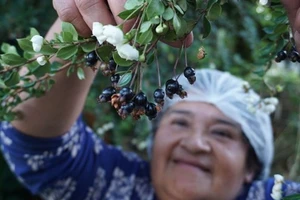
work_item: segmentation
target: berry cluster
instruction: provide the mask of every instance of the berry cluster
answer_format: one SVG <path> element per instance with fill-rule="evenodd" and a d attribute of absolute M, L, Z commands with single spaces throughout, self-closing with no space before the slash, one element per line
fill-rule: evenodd
<path fill-rule="evenodd" d="M 275 60 L 276 62 L 280 62 L 284 60 L 288 59 L 293 62 L 300 62 L 300 56 L 298 52 L 295 47 L 294 45 L 290 50 L 283 49 L 277 53 Z"/>
<path fill-rule="evenodd" d="M 165 91 L 160 88 L 156 89 L 153 93 L 154 102 L 150 102 L 147 97 L 143 91 L 138 91 L 136 94 L 131 87 L 119 87 L 118 83 L 120 79 L 120 74 L 116 73 L 117 71 L 117 65 L 112 57 L 108 63 L 101 62 L 99 68 L 104 76 L 110 76 L 110 78 L 112 85 L 104 89 L 98 98 L 98 102 L 109 102 L 117 111 L 117 112 L 123 119 L 130 115 L 135 119 L 139 119 L 142 115 L 146 115 L 150 120 L 156 117 L 158 112 L 161 110 L 164 104 L 164 99 L 165 95 L 171 99 L 172 99 L 174 94 L 176 94 L 183 98 L 187 97 L 187 92 L 183 88 L 181 84 L 175 79 L 170 79 L 166 81 Z M 85 61 L 87 66 L 92 68 L 94 70 L 98 69 L 95 65 L 99 59 L 96 52 L 93 51 L 85 55 Z M 191 67 L 187 66 L 184 70 L 184 75 L 191 85 L 196 81 L 195 70 Z"/>
<path fill-rule="evenodd" d="M 147 96 L 141 91 L 136 94 L 133 91 L 130 87 L 125 87 L 121 88 L 118 92 L 113 86 L 111 86 L 104 89 L 98 99 L 99 102 L 110 102 L 112 106 L 116 109 L 118 113 L 123 119 L 130 115 L 135 119 L 139 119 L 141 115 L 146 115 L 150 120 L 156 117 L 157 114 L 161 109 L 163 102 L 164 93 L 161 89 L 157 89 L 153 96 L 158 96 L 160 103 L 155 104 L 148 101 Z"/>

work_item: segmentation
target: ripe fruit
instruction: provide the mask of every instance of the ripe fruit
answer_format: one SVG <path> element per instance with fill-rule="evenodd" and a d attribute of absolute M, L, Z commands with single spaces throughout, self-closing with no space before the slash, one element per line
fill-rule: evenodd
<path fill-rule="evenodd" d="M 139 92 L 135 97 L 134 99 L 134 103 L 138 106 L 146 106 L 147 102 L 147 98 L 145 94 L 143 92 Z"/>
<path fill-rule="evenodd" d="M 176 80 L 171 79 L 167 80 L 165 89 L 166 93 L 167 96 L 171 99 L 173 98 L 173 94 L 177 93 L 179 89 L 179 84 L 177 80 Z"/>
<path fill-rule="evenodd" d="M 109 61 L 109 70 L 113 72 L 115 71 L 117 65 L 116 64 L 113 58 L 112 57 Z"/>
<path fill-rule="evenodd" d="M 91 51 L 93 52 L 88 52 L 90 53 L 86 54 L 85 58 L 85 62 L 87 66 L 94 66 L 96 63 L 98 59 L 98 57 L 95 51 Z"/>
<path fill-rule="evenodd" d="M 288 56 L 289 58 L 292 62 L 296 62 L 300 60 L 300 58 L 299 54 L 296 50 L 292 50 L 289 54 Z"/>
<path fill-rule="evenodd" d="M 286 59 L 287 58 L 287 54 L 286 50 L 282 50 L 278 52 L 275 59 L 276 62 L 281 62 L 281 61 Z"/>
<path fill-rule="evenodd" d="M 189 66 L 185 68 L 184 71 L 184 75 L 188 80 L 190 84 L 193 84 L 194 83 L 196 79 L 195 75 L 195 71 L 191 66 L 190 68 Z"/>
<path fill-rule="evenodd" d="M 119 94 L 120 92 L 120 102 L 129 102 L 134 96 L 133 90 L 131 88 L 127 87 L 123 87 L 120 91 Z"/>
<path fill-rule="evenodd" d="M 148 102 L 145 108 L 145 111 L 146 117 L 147 115 L 150 120 L 156 117 L 157 116 L 157 112 L 156 105 L 154 103 L 150 103 Z"/>
<path fill-rule="evenodd" d="M 99 96 L 98 101 L 101 102 L 107 102 L 111 100 L 111 96 L 116 93 L 116 89 L 115 88 L 110 86 L 111 87 L 108 87 L 103 90 L 101 95 Z"/>
<path fill-rule="evenodd" d="M 115 74 L 110 77 L 111 82 L 113 85 L 117 84 L 120 78 L 120 75 L 119 74 Z"/>
<path fill-rule="evenodd" d="M 153 94 L 154 100 L 156 103 L 163 104 L 164 100 L 165 92 L 164 93 L 163 89 L 156 89 Z"/>

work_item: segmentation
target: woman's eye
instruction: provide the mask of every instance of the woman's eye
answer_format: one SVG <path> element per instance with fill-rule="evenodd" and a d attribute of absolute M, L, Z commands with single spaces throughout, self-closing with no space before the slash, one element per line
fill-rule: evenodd
<path fill-rule="evenodd" d="M 179 126 L 187 127 L 188 126 L 188 122 L 185 120 L 180 119 L 176 119 L 172 121 L 171 124 Z"/>
<path fill-rule="evenodd" d="M 220 137 L 228 138 L 232 138 L 231 134 L 227 131 L 217 130 L 211 132 L 213 133 L 213 134 Z"/>

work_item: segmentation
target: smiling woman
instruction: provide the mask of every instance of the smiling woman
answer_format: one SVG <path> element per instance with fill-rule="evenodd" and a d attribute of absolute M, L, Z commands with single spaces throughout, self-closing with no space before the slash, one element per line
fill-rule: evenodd
<path fill-rule="evenodd" d="M 0 122 L 0 143 L 5 157 L 11 169 L 25 186 L 29 188 L 32 193 L 41 195 L 44 199 L 57 200 L 156 200 L 272 200 L 271 194 L 275 194 L 280 197 L 300 193 L 300 184 L 292 182 L 268 178 L 273 156 L 273 136 L 269 113 L 275 109 L 276 100 L 271 98 L 262 99 L 242 80 L 228 73 L 210 69 L 196 70 L 195 75 L 196 80 L 192 85 L 182 74 L 178 79 L 183 89 L 187 91 L 188 97 L 182 99 L 173 93 L 164 99 L 165 103 L 163 110 L 153 122 L 153 134 L 149 149 L 151 156 L 151 162 L 144 161 L 134 154 L 106 144 L 94 134 L 93 130 L 87 126 L 80 116 L 86 95 L 96 75 L 86 68 L 86 79 L 81 81 L 74 75 L 66 78 L 64 74 L 56 74 L 54 78 L 56 83 L 50 91 L 43 97 L 29 100 L 15 108 L 22 113 L 23 118 L 11 122 Z M 60 21 L 58 20 L 49 33 L 57 32 Z M 172 84 L 176 82 L 173 78 Z"/>

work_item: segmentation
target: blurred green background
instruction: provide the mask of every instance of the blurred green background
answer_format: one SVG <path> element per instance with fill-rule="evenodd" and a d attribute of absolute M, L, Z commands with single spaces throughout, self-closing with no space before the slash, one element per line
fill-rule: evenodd
<path fill-rule="evenodd" d="M 197 26 L 194 33 L 195 41 L 192 46 L 187 49 L 188 61 L 189 65 L 195 68 L 215 68 L 228 71 L 249 81 L 252 86 L 263 96 L 269 96 L 271 91 L 279 85 L 283 88 L 282 92 L 275 95 L 280 99 L 280 104 L 272 117 L 274 126 L 275 146 L 276 150 L 272 173 L 279 173 L 290 179 L 300 181 L 299 165 L 300 161 L 300 112 L 299 65 L 300 64 L 288 62 L 276 63 L 272 61 L 277 53 L 285 43 L 289 36 L 286 16 L 278 0 L 272 0 L 272 5 L 276 10 L 261 6 L 257 1 L 238 1 L 233 0 L 222 6 L 222 12 L 221 17 L 211 19 L 211 33 L 207 38 L 203 39 L 199 32 L 201 25 Z M 84 117 L 87 122 L 95 131 L 97 135 L 109 143 L 121 146 L 125 149 L 135 151 L 146 158 L 146 143 L 149 121 L 144 118 L 138 121 L 130 119 L 121 120 L 114 109 L 107 104 L 98 104 L 96 99 L 104 87 L 109 86 L 109 80 L 101 78 L 100 72 L 88 96 L 84 113 Z M 0 43 L 6 42 L 12 44 L 16 44 L 16 39 L 28 36 L 30 27 L 35 27 L 44 36 L 52 22 L 57 18 L 56 13 L 52 6 L 52 1 L 28 0 L 0 0 L 0 10 L 1 14 L 0 23 Z M 0 200 L 19 200 L 40 199 L 33 196 L 17 182 L 14 176 L 9 170 L 3 158 L 0 153 Z M 162 82 L 172 77 L 172 70 L 179 51 L 163 44 L 159 44 L 158 51 Z M 157 86 L 156 68 L 150 66 L 145 74 L 144 88 L 149 98 Z M 204 60 L 198 60 L 196 56 L 199 48 L 203 46 L 207 54 Z M 181 73 L 185 65 L 182 58 L 177 68 L 177 73 Z M 266 77 L 262 77 L 263 72 L 267 72 Z"/>

